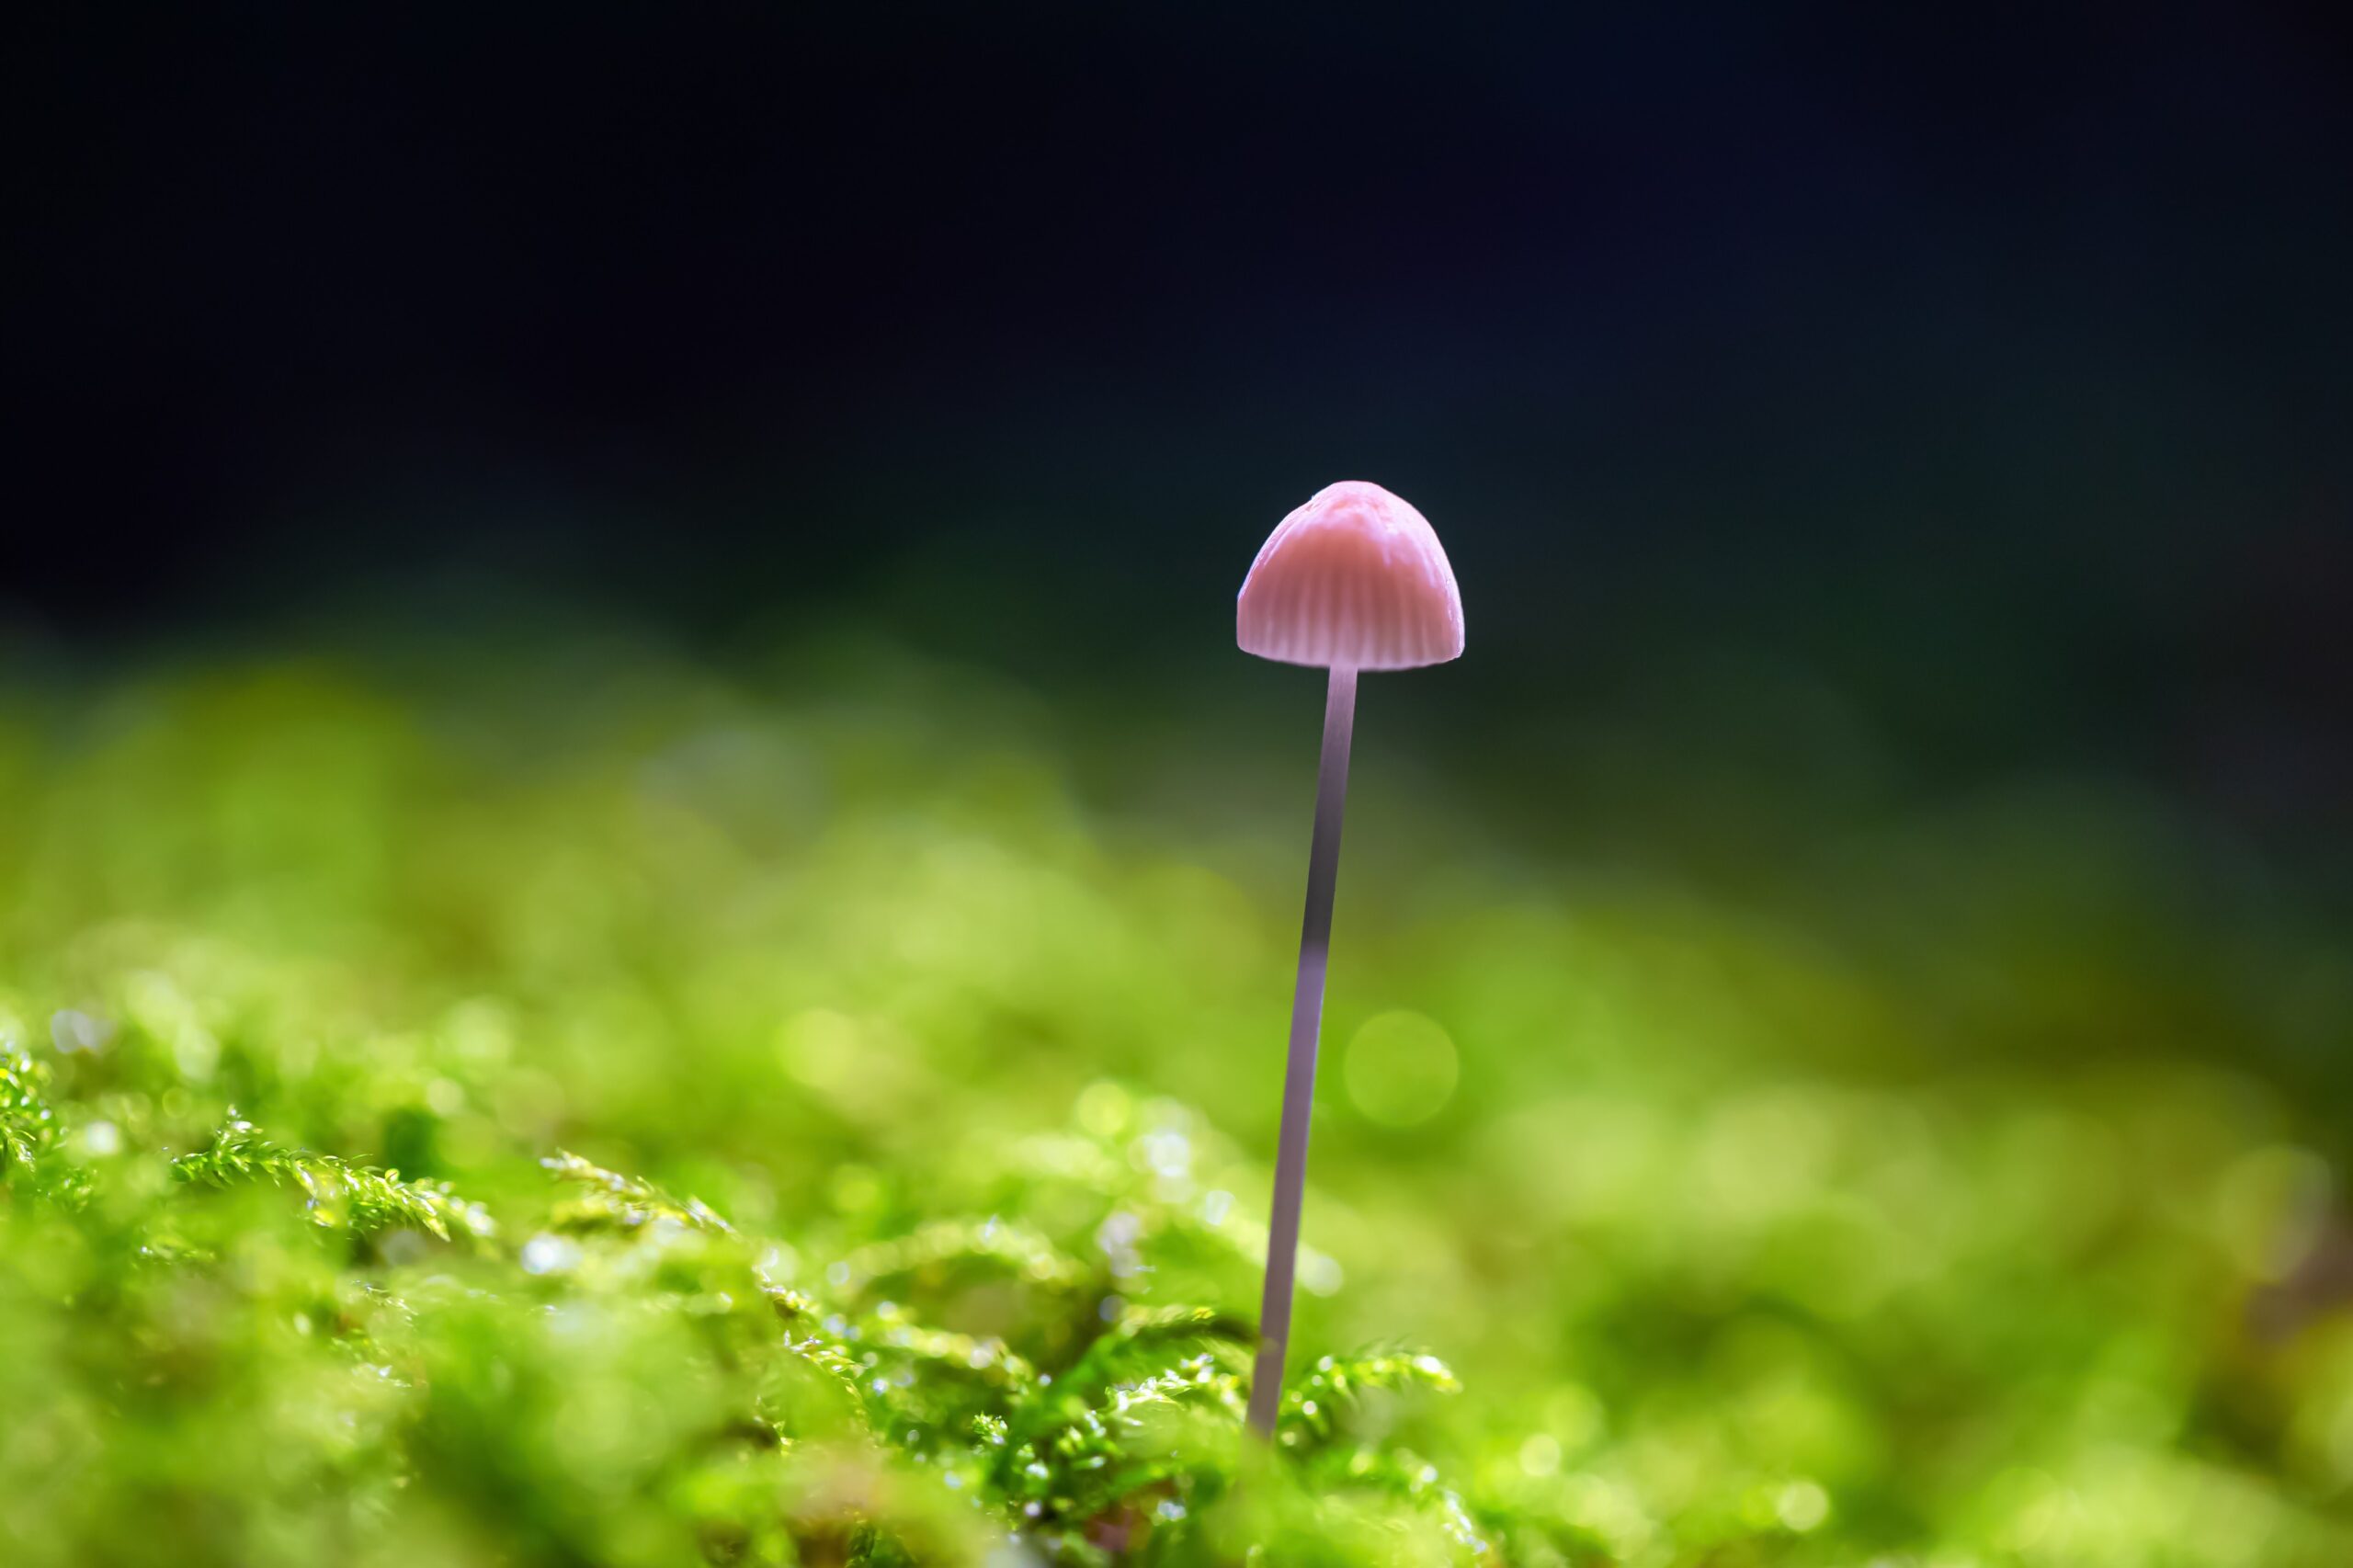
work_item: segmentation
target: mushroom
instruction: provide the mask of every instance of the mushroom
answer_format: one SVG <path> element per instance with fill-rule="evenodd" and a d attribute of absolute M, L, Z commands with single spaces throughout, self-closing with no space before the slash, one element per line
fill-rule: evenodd
<path fill-rule="evenodd" d="M 1415 507 L 1377 484 L 1347 480 L 1325 487 L 1281 521 L 1257 554 L 1237 598 L 1237 642 L 1244 651 L 1264 658 L 1329 670 L 1302 932 L 1290 1025 L 1258 1350 L 1248 1408 L 1250 1425 L 1271 1437 L 1279 1410 L 1290 1328 L 1309 1131 L 1358 671 L 1409 668 L 1453 660 L 1463 651 L 1463 619 L 1457 583 L 1435 532 Z"/>

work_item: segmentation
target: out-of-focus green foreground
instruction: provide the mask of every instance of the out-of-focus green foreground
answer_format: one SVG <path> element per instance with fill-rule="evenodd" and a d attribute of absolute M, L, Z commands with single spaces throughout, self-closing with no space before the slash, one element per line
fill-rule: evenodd
<path fill-rule="evenodd" d="M 1222 752 L 1212 725 L 1107 736 L 984 681 L 912 665 L 761 686 L 619 653 L 585 665 L 522 659 L 412 682 L 314 665 L 247 665 L 10 702 L 0 734 L 0 1552 L 10 1568 L 97 1564 L 1339 1562 L 2338 1565 L 2353 1560 L 2353 1321 L 2322 1106 L 2245 1063 L 2294 1018 L 2207 990 L 2185 1022 L 2176 976 L 2099 962 L 2050 933 L 1956 917 L 1927 976 L 1820 926 L 1501 845 L 1422 767 L 1384 766 L 1375 690 L 1349 827 L 1317 1118 L 1294 1394 L 1273 1457 L 1239 1428 L 1305 842 L 1315 693 L 1302 686 L 1295 756 Z M 1954 842 L 1894 825 L 1870 851 L 1924 902 L 2044 879 L 2029 834 Z"/>

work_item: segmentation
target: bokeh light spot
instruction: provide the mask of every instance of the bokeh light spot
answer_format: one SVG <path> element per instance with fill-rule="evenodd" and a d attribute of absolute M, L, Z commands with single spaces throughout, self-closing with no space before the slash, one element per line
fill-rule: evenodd
<path fill-rule="evenodd" d="M 1378 1015 L 1360 1027 L 1349 1043 L 1343 1066 L 1348 1098 L 1367 1119 L 1384 1126 L 1401 1128 L 1416 1125 L 1435 1116 L 1452 1096 L 1460 1072 L 1455 1046 L 1441 1026 L 1422 1014 L 1400 1010 Z"/>
<path fill-rule="evenodd" d="M 1111 1138 L 1125 1131 L 1130 1124 L 1132 1109 L 1132 1101 L 1127 1091 L 1116 1083 L 1099 1081 L 1090 1085 L 1081 1093 L 1076 1105 L 1076 1118 L 1082 1127 L 1097 1137 Z"/>
<path fill-rule="evenodd" d="M 1819 1484 L 1807 1481 L 1792 1482 L 1781 1488 L 1776 1500 L 1775 1511 L 1781 1524 L 1793 1532 L 1803 1533 L 1816 1528 L 1827 1519 L 1830 1507 L 1828 1495 Z"/>

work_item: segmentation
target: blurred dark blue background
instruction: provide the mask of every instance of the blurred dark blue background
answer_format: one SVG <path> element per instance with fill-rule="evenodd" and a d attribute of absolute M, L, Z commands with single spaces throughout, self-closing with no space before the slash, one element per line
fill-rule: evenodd
<path fill-rule="evenodd" d="M 691 7 L 62 9 L 28 21 L 8 359 L 34 410 L 0 562 L 0 611 L 20 649 L 174 645 L 369 602 L 420 618 L 520 593 L 608 604 L 716 644 L 792 616 L 847 614 L 1023 672 L 1120 672 L 1230 660 L 1230 592 L 1265 528 L 1331 477 L 1373 477 L 1419 503 L 1454 551 L 1473 649 L 1443 716 L 1513 767 L 1611 709 L 1747 737 L 1710 758 L 1793 767 L 1817 794 L 1840 735 L 1867 734 L 1881 772 L 1939 783 L 2027 766 L 2127 772 L 2310 858 L 2341 852 L 2353 779 L 2345 678 L 2353 645 L 2353 28 L 2336 6 L 2061 4 L 2023 9 L 1666 6 L 1604 15 L 1334 6 Z"/>

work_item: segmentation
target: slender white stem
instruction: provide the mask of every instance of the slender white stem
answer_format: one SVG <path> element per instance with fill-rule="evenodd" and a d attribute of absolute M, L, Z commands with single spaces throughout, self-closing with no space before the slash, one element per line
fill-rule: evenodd
<path fill-rule="evenodd" d="M 1358 673 L 1354 668 L 1331 669 L 1320 761 L 1305 907 L 1290 1035 L 1259 1337 L 1248 1409 L 1249 1423 L 1261 1434 L 1272 1436 L 1279 1412 L 1290 1325 L 1296 1258 L 1352 729 Z"/>

